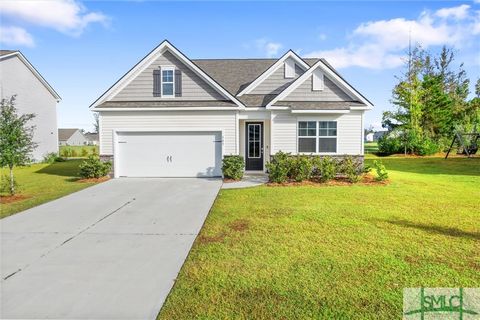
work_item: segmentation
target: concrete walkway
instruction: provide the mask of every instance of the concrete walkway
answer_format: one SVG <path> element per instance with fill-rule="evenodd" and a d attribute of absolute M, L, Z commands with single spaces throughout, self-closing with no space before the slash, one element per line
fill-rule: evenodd
<path fill-rule="evenodd" d="M 197 179 L 115 179 L 0 220 L 1 264 L 0 319 L 155 319 L 195 239 L 222 184 L 221 180 Z"/>
<path fill-rule="evenodd" d="M 268 175 L 264 174 L 245 174 L 243 178 L 239 181 L 231 182 L 227 182 L 222 185 L 222 189 L 232 189 L 245 188 L 258 186 L 264 184 L 268 182 Z"/>

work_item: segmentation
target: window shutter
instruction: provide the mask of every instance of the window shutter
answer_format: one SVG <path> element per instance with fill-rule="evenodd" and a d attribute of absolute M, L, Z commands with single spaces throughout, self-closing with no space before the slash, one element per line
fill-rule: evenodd
<path fill-rule="evenodd" d="M 161 95 L 161 70 L 157 69 L 153 70 L 153 96 L 156 97 L 160 97 Z"/>
<path fill-rule="evenodd" d="M 175 71 L 175 96 L 177 97 L 181 97 L 182 95 L 182 74 L 181 70 L 177 69 Z"/>

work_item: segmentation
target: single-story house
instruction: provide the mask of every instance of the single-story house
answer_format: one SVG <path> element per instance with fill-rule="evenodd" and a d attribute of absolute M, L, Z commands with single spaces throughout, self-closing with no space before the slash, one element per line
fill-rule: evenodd
<path fill-rule="evenodd" d="M 33 150 L 32 155 L 34 161 L 40 161 L 47 153 L 58 153 L 57 118 L 57 104 L 61 99 L 59 95 L 20 51 L 14 50 L 0 50 L 0 99 L 9 99 L 11 96 L 16 95 L 15 106 L 17 109 L 18 114 L 28 114 L 32 113 L 36 115 L 27 125 L 35 127 L 33 134 L 33 141 L 37 143 L 37 147 Z"/>
<path fill-rule="evenodd" d="M 86 145 L 88 141 L 87 140 L 81 130 L 76 128 L 60 128 L 62 129 L 58 129 L 58 135 L 59 139 L 58 144 L 61 146 L 81 146 Z"/>
<path fill-rule="evenodd" d="M 92 145 L 97 146 L 99 141 L 98 137 L 98 133 L 95 133 L 88 132 L 84 133 L 84 136 L 87 141 L 88 146 L 89 145 Z"/>
<path fill-rule="evenodd" d="M 278 59 L 190 59 L 170 43 L 165 40 L 142 59 L 90 106 L 91 110 L 99 113 L 99 127 L 100 155 L 102 159 L 113 160 L 115 177 L 198 177 L 221 176 L 222 157 L 230 155 L 240 155 L 244 157 L 246 170 L 262 172 L 271 155 L 281 151 L 297 154 L 329 155 L 339 157 L 350 155 L 364 159 L 364 112 L 373 108 L 372 103 L 350 84 L 324 59 L 302 58 L 290 50 Z"/>

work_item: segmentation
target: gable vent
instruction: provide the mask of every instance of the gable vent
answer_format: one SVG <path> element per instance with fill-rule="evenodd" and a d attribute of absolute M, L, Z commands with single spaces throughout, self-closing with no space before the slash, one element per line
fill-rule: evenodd
<path fill-rule="evenodd" d="M 287 59 L 284 64 L 285 68 L 285 78 L 295 78 L 295 61 L 292 59 Z"/>

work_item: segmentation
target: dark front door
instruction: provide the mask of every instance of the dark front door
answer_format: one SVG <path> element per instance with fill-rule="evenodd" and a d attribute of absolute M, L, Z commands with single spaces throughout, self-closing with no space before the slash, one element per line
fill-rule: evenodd
<path fill-rule="evenodd" d="M 263 122 L 245 122 L 246 128 L 245 127 L 246 136 L 246 142 L 245 146 L 246 148 L 245 152 L 246 158 L 246 170 L 263 170 Z"/>

